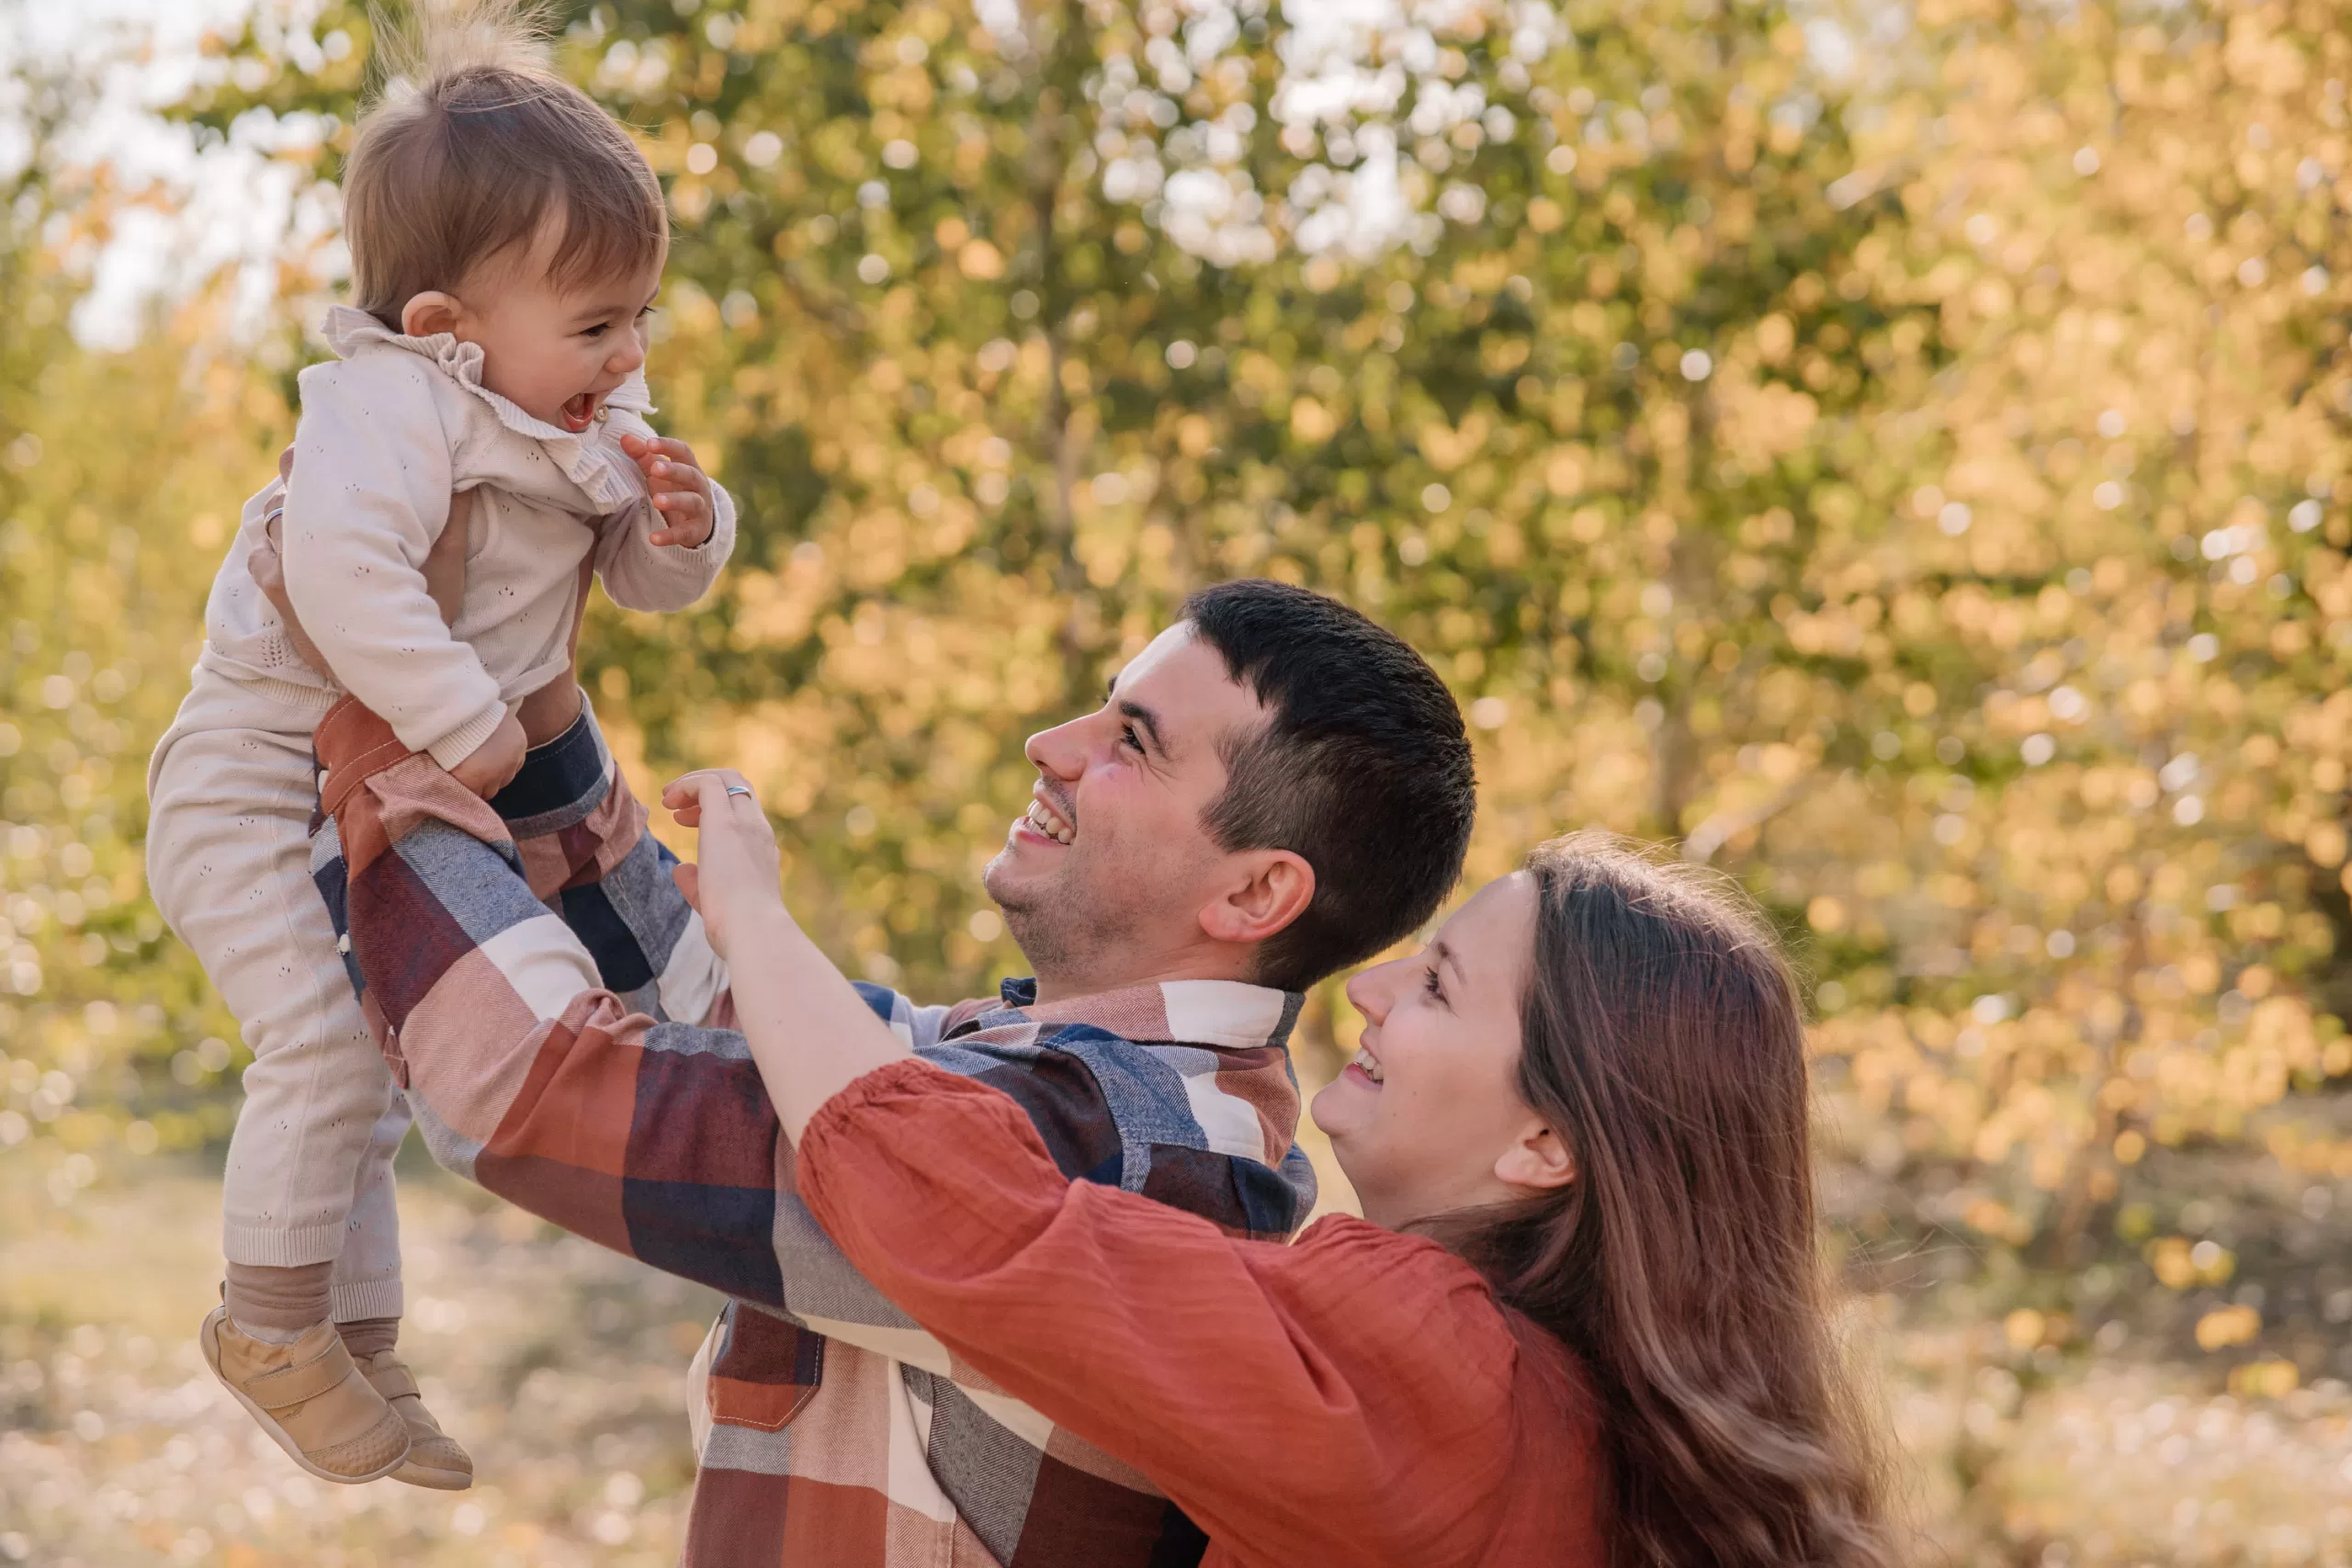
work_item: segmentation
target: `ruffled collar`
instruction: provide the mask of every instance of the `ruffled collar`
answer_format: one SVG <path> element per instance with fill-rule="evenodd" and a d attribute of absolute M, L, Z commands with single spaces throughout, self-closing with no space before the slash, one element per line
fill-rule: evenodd
<path fill-rule="evenodd" d="M 643 489 L 639 468 L 619 447 L 616 435 L 601 421 L 583 433 L 573 433 L 543 422 L 482 383 L 485 354 L 480 344 L 462 342 L 448 333 L 413 337 L 387 328 L 375 316 L 349 305 L 331 306 L 322 326 L 322 337 L 339 357 L 347 359 L 369 344 L 381 344 L 421 355 L 490 408 L 504 429 L 540 444 L 565 476 L 580 486 L 597 508 L 611 512 L 642 498 Z M 641 370 L 605 396 L 605 406 L 644 417 L 656 412 Z"/>

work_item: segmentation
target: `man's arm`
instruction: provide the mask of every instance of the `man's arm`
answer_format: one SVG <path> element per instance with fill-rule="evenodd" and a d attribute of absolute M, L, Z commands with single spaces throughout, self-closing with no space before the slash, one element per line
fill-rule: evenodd
<path fill-rule="evenodd" d="M 346 704 L 319 728 L 327 821 L 313 855 L 317 879 L 348 942 L 353 979 L 439 1161 L 521 1207 L 655 1266 L 779 1310 L 813 1330 L 953 1376 L 945 1354 L 850 1265 L 811 1218 L 795 1186 L 792 1154 L 735 1021 L 726 970 L 669 872 L 676 862 L 655 840 L 585 711 L 557 741 L 537 749 L 492 808 L 409 752 L 366 710 Z M 915 1008 L 884 987 L 856 986 L 859 1000 L 905 1050 L 1001 1089 L 1020 1104 L 1066 1177 L 1126 1185 L 1245 1233 L 1284 1235 L 1305 1213 L 1295 1183 L 1253 1162 L 1170 1142 L 1192 1120 L 1184 1082 L 1146 1049 L 1093 1029 L 1063 1028 L 1046 1044 L 939 1041 L 946 1009 Z M 1117 1111 L 1114 1105 L 1149 1108 L 1150 1137 Z"/>
<path fill-rule="evenodd" d="M 811 1220 L 795 1188 L 791 1152 L 731 1016 L 724 970 L 668 873 L 675 859 L 645 831 L 645 818 L 585 712 L 559 740 L 535 750 L 493 807 L 459 787 L 356 703 L 334 709 L 317 734 L 325 818 L 313 852 L 314 876 L 333 912 L 363 1005 L 437 1161 L 520 1208 L 644 1262 L 775 1310 L 815 1331 L 955 1377 L 947 1353 L 865 1280 Z M 885 991 L 865 1003 L 910 1044 L 933 1020 Z"/>

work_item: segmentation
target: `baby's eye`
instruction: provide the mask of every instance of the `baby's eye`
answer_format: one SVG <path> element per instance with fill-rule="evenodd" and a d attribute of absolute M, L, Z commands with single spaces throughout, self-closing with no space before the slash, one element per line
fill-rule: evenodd
<path fill-rule="evenodd" d="M 608 326 L 605 323 L 598 323 L 582 330 L 582 334 L 593 339 L 599 338 L 606 333 Z"/>

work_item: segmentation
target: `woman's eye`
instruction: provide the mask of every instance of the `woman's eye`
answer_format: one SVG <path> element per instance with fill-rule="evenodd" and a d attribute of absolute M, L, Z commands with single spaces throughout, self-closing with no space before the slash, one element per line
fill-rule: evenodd
<path fill-rule="evenodd" d="M 1444 1000 L 1444 993 L 1438 969 L 1434 964 L 1426 970 L 1422 987 L 1426 993 L 1441 1001 Z"/>

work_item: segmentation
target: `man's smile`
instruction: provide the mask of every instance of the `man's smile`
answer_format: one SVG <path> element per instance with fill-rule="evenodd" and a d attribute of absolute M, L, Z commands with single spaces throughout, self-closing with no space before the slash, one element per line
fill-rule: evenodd
<path fill-rule="evenodd" d="M 1041 785 L 1035 793 L 1026 812 L 1013 823 L 1016 833 L 1024 830 L 1036 837 L 1067 846 L 1074 840 L 1076 829 L 1069 810 L 1050 800 Z"/>

